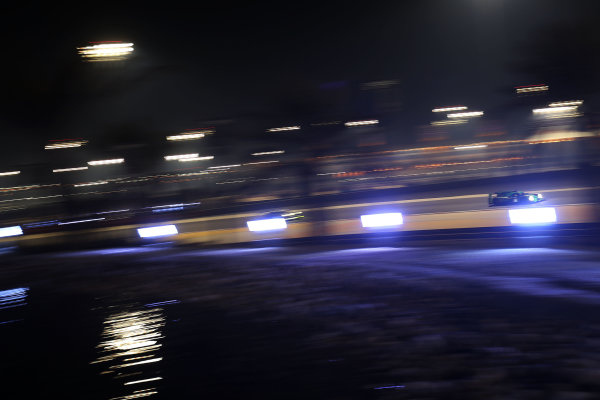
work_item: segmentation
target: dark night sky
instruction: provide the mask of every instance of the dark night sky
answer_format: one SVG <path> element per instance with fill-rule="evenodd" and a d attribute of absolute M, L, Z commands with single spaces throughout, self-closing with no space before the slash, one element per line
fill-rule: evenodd
<path fill-rule="evenodd" d="M 361 82 L 397 78 L 402 84 L 403 98 L 409 108 L 428 111 L 433 106 L 461 103 L 484 109 L 499 107 L 509 99 L 511 86 L 537 82 L 535 74 L 526 74 L 530 49 L 551 32 L 565 32 L 556 48 L 557 53 L 581 44 L 578 38 L 597 43 L 583 28 L 596 15 L 593 1 L 508 0 L 415 0 L 389 2 L 285 2 L 236 6 L 229 2 L 208 3 L 191 7 L 167 1 L 154 8 L 147 3 L 83 6 L 67 9 L 53 7 L 19 6 L 4 10 L 2 29 L 5 38 L 10 38 L 3 57 L 5 88 L 0 116 L 0 127 L 7 144 L 2 150 L 4 156 L 20 154 L 50 138 L 76 137 L 97 138 L 118 126 L 132 126 L 156 136 L 196 127 L 206 120 L 244 115 L 273 115 L 290 112 L 290 106 L 317 101 L 319 94 L 316 88 L 322 83 L 336 81 Z M 74 48 L 95 40 L 123 40 L 135 43 L 135 56 L 125 63 L 115 65 L 82 63 Z M 569 76 L 556 74 L 560 79 L 568 80 Z"/>

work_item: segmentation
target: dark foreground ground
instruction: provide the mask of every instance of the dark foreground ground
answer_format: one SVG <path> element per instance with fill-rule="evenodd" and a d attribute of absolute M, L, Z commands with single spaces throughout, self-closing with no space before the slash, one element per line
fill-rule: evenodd
<path fill-rule="evenodd" d="M 483 250 L 472 242 L 451 245 L 411 247 L 311 246 L 203 250 L 187 249 L 134 248 L 24 256 L 0 255 L 0 318 L 2 398 L 123 399 L 145 398 L 186 399 L 199 398 L 306 399 L 597 399 L 600 385 L 600 252 L 590 247 L 547 248 L 494 246 Z"/>

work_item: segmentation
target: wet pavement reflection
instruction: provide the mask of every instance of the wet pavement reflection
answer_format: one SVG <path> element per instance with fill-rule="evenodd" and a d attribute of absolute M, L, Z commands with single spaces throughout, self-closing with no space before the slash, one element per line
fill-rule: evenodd
<path fill-rule="evenodd" d="M 548 249 L 449 251 L 443 250 L 382 247 L 366 249 L 317 249 L 309 251 L 272 248 L 267 251 L 165 251 L 154 254 L 119 253 L 101 256 L 35 257 L 7 260 L 0 274 L 0 329 L 4 398 L 121 399 L 247 398 L 254 399 L 341 399 L 522 398 L 593 399 L 598 390 L 600 315 L 594 293 L 600 292 L 597 270 L 600 253 L 588 251 L 552 251 Z M 526 256 L 535 256 L 545 267 L 521 267 L 531 262 Z M 523 290 L 523 281 L 535 279 L 534 290 Z M 572 291 L 540 290 L 541 284 Z M 569 295 L 575 289 L 591 295 L 574 297 Z M 510 259 L 512 269 L 502 263 Z"/>

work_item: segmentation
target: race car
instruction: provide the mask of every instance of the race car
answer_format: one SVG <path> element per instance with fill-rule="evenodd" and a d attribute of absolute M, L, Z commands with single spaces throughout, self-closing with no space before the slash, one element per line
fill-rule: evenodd
<path fill-rule="evenodd" d="M 488 202 L 490 207 L 495 206 L 509 205 L 528 204 L 532 204 L 540 202 L 545 200 L 541 193 L 528 193 L 521 191 L 507 191 L 505 192 L 500 192 L 490 193 L 488 197 Z"/>

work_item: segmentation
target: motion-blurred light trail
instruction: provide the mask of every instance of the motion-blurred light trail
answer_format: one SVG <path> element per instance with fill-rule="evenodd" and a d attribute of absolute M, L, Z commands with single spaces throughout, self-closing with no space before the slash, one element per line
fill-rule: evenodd
<path fill-rule="evenodd" d="M 89 161 L 88 164 L 92 166 L 108 165 L 115 164 L 119 164 L 125 162 L 124 158 L 118 158 L 116 159 L 111 159 L 101 160 Z"/>
<path fill-rule="evenodd" d="M 95 62 L 93 61 L 116 61 L 124 59 L 134 51 L 133 43 L 115 42 L 100 42 L 102 43 L 94 44 L 89 46 L 79 47 L 78 52 L 85 61 Z"/>
<path fill-rule="evenodd" d="M 21 173 L 21 171 L 9 171 L 7 172 L 0 172 L 0 176 L 6 176 L 17 175 Z"/>

